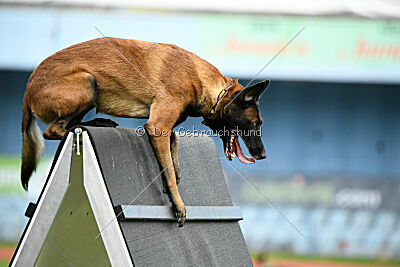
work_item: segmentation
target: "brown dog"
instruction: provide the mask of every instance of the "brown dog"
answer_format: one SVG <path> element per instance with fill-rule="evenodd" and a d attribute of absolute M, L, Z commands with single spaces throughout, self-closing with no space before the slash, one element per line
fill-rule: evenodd
<path fill-rule="evenodd" d="M 185 206 L 179 194 L 177 186 L 180 178 L 179 166 L 177 160 L 177 143 L 175 134 L 171 130 L 190 116 L 196 117 L 203 116 L 205 124 L 218 133 L 223 141 L 226 156 L 230 161 L 236 154 L 243 163 L 254 163 L 255 159 L 244 156 L 240 148 L 237 135 L 242 137 L 251 155 L 256 159 L 265 159 L 265 152 L 260 136 L 253 134 L 243 134 L 243 130 L 259 130 L 262 122 L 258 108 L 258 99 L 269 83 L 267 80 L 245 89 L 236 81 L 224 76 L 213 66 L 192 53 L 173 45 L 112 38 L 100 38 L 75 45 L 60 51 L 44 60 L 32 74 L 27 85 L 23 101 L 22 133 L 23 137 L 21 178 L 23 186 L 27 191 L 29 178 L 35 169 L 44 145 L 40 130 L 35 121 L 35 117 L 50 125 L 42 135 L 47 139 L 61 139 L 68 129 L 76 125 L 110 126 L 115 127 L 116 123 L 110 120 L 98 119 L 87 122 L 81 122 L 86 113 L 94 107 L 99 112 L 118 117 L 141 118 L 148 118 L 145 128 L 149 136 L 163 173 L 174 211 L 180 226 L 184 223 L 186 214 Z"/>

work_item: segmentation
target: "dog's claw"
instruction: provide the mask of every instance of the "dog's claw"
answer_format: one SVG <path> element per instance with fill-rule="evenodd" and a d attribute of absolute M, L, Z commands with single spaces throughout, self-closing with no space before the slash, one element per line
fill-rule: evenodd
<path fill-rule="evenodd" d="M 169 191 L 168 186 L 166 180 L 166 179 L 163 175 L 162 179 L 162 183 L 163 193 L 165 194 L 169 194 Z"/>
<path fill-rule="evenodd" d="M 167 186 L 163 186 L 163 193 L 166 194 L 168 193 L 168 190 Z"/>
<path fill-rule="evenodd" d="M 174 212 L 177 219 L 178 225 L 180 227 L 182 227 L 186 220 L 186 210 L 184 206 L 181 210 L 180 208 L 180 210 L 175 207 L 174 210 L 175 210 Z"/>
<path fill-rule="evenodd" d="M 180 171 L 176 171 L 176 181 L 177 185 L 178 185 L 181 179 L 181 175 Z"/>

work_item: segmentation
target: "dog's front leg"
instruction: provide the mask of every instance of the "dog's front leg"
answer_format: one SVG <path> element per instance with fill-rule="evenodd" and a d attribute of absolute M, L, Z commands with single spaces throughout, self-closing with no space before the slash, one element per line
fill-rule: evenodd
<path fill-rule="evenodd" d="M 173 162 L 175 173 L 176 181 L 177 185 L 179 184 L 181 177 L 180 168 L 178 158 L 178 143 L 176 135 L 176 134 L 172 129 L 170 137 L 170 146 L 171 154 Z M 168 185 L 167 185 L 165 177 L 164 176 L 162 180 L 163 184 L 163 191 L 164 193 L 168 193 Z"/>
<path fill-rule="evenodd" d="M 178 191 L 173 160 L 171 155 L 170 142 L 170 133 L 171 129 L 166 127 L 159 124 L 154 124 L 149 121 L 146 123 L 145 127 L 149 136 L 152 145 L 161 167 L 164 172 L 169 193 L 170 198 L 175 215 L 177 217 L 180 228 L 184 223 L 186 219 L 186 211 L 185 206 L 182 200 Z"/>
<path fill-rule="evenodd" d="M 173 131 L 172 130 L 171 137 L 171 153 L 173 161 L 175 171 L 176 179 L 176 183 L 179 184 L 181 177 L 180 168 L 178 158 L 178 143 L 176 133 Z"/>

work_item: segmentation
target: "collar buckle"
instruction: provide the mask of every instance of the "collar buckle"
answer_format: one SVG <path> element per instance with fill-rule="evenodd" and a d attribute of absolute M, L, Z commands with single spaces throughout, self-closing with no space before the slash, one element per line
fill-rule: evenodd
<path fill-rule="evenodd" d="M 214 112 L 215 112 L 217 106 L 221 99 L 225 96 L 228 91 L 234 84 L 234 80 L 232 79 L 231 78 L 229 85 L 223 89 L 221 91 L 218 95 L 216 103 L 212 106 L 206 117 L 208 117 Z"/>

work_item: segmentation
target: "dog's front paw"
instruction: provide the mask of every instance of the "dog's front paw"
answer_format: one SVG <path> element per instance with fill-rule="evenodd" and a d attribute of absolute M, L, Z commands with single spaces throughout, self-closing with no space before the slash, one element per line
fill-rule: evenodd
<path fill-rule="evenodd" d="M 118 123 L 112 120 L 103 118 L 94 118 L 96 119 L 92 119 L 94 120 L 79 123 L 79 125 L 87 126 L 98 127 L 112 127 L 114 128 L 118 126 Z"/>
<path fill-rule="evenodd" d="M 186 209 L 184 205 L 180 206 L 182 207 L 174 206 L 173 208 L 175 216 L 176 216 L 179 227 L 182 227 L 186 220 Z"/>
<path fill-rule="evenodd" d="M 94 124 L 94 126 L 103 127 L 112 127 L 114 128 L 118 126 L 118 123 L 112 120 L 103 118 L 97 118 L 93 120 Z"/>

